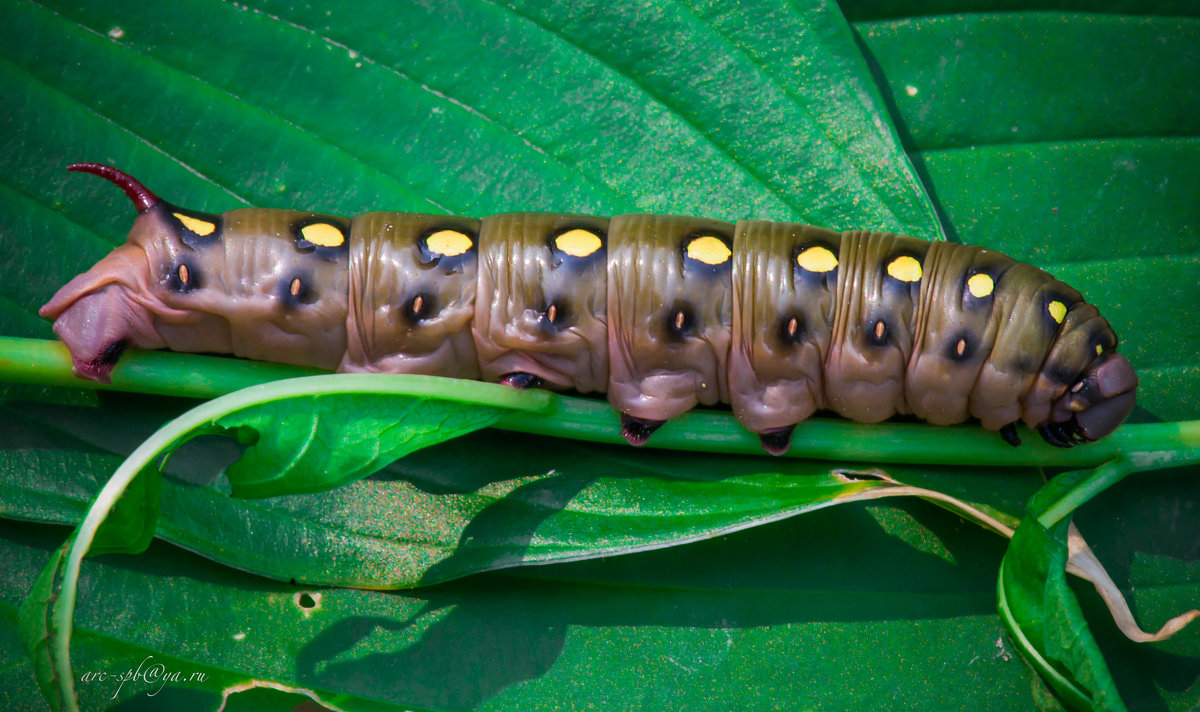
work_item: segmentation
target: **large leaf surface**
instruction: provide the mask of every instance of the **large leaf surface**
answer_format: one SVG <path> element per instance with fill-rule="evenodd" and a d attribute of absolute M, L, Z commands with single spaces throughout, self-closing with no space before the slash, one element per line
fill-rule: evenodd
<path fill-rule="evenodd" d="M 1000 554 L 1000 541 L 969 526 L 933 518 L 936 534 L 925 534 L 923 552 L 883 534 L 879 524 L 902 530 L 927 519 L 929 512 L 883 509 L 828 516 L 819 514 L 694 547 L 687 557 L 664 551 L 595 563 L 536 568 L 519 577 L 491 575 L 401 595 L 337 589 L 315 590 L 248 577 L 159 545 L 139 559 L 102 559 L 89 565 L 83 591 L 89 603 L 77 618 L 73 657 L 76 670 L 126 667 L 153 653 L 175 670 L 218 672 L 218 685 L 252 677 L 327 691 L 340 689 L 367 700 L 405 700 L 405 704 L 430 708 L 555 709 L 588 705 L 621 706 L 622 700 L 648 698 L 658 707 L 722 709 L 720 699 L 753 701 L 775 693 L 836 709 L 861 705 L 884 694 L 917 709 L 943 709 L 947 698 L 982 707 L 987 699 L 1012 698 L 1001 710 L 1027 707 L 1028 676 L 1009 648 L 1000 647 L 991 576 Z M 44 537 L 31 525 L 6 525 L 3 561 L 20 576 L 4 581 L 2 606 L 12 611 L 62 534 L 59 529 Z M 115 690 L 106 684 L 77 684 L 84 710 L 103 706 Z M 211 687 L 173 684 L 162 701 L 211 697 Z M 865 638 L 890 653 L 882 663 L 863 669 Z M 869 580 L 861 576 L 863 558 L 885 562 Z M 170 609 L 172 617 L 137 614 Z M 41 702 L 33 688 L 23 699 Z"/>
<path fill-rule="evenodd" d="M 1193 419 L 1200 410 L 1200 331 L 1178 327 L 1200 309 L 1200 243 L 1194 230 L 1200 221 L 1196 166 L 1200 156 L 1200 88 L 1191 78 L 1200 73 L 1200 18 L 1042 13 L 1029 12 L 860 22 L 856 26 L 870 59 L 886 80 L 886 94 L 899 115 L 898 128 L 919 170 L 927 176 L 931 195 L 961 241 L 991 246 L 1043 267 L 1081 290 L 1109 319 L 1142 380 L 1139 398 L 1142 419 Z"/>
<path fill-rule="evenodd" d="M 158 530 L 164 538 L 223 562 L 278 579 L 329 585 L 393 588 L 440 582 L 476 572 L 528 563 L 548 563 L 671 546 L 755 526 L 838 503 L 888 496 L 892 483 L 876 481 L 871 465 L 848 469 L 825 463 L 651 451 L 644 452 L 547 438 L 530 439 L 528 449 L 508 449 L 509 434 L 488 431 L 402 458 L 369 479 L 320 494 L 252 500 L 229 498 L 227 482 L 208 486 L 234 451 L 225 439 L 205 438 L 186 445 L 169 463 Z M 930 468 L 892 466 L 886 474 L 903 485 L 936 490 L 972 505 L 1006 528 L 1018 524 L 1024 499 L 1035 491 L 1041 478 L 1031 469 L 977 473 L 970 468 Z M 15 473 L 0 484 L 4 516 L 42 522 L 77 522 L 98 490 L 95 480 L 68 470 L 65 474 L 34 471 Z M 76 420 L 66 408 L 28 404 L 23 423 L 9 410 L 6 420 L 12 428 L 86 443 L 120 458 L 130 453 L 108 437 L 109 428 Z M 282 480 L 253 482 L 258 493 L 308 485 Z M 478 468 L 479 452 L 490 453 L 489 468 Z M 335 479 L 347 468 L 339 465 L 323 475 Z M 230 471 L 230 478 L 239 486 L 241 473 Z M 113 412 L 131 413 L 136 404 Z"/>
<path fill-rule="evenodd" d="M 1168 82 L 1196 65 L 1195 20 L 1023 14 L 887 24 L 864 17 L 856 30 L 885 84 L 875 90 L 846 28 L 785 6 L 622 4 L 565 15 L 556 4 L 302 7 L 204 2 L 174 4 L 170 13 L 147 12 L 144 4 L 71 5 L 6 2 L 0 58 L 3 181 L 0 185 L 0 324 L 7 335 L 50 336 L 33 312 L 58 286 L 123 238 L 131 212 L 112 186 L 60 172 L 72 160 L 109 160 L 137 174 L 167 198 L 198 209 L 222 210 L 245 203 L 352 213 L 379 208 L 487 213 L 518 208 L 608 213 L 632 210 L 805 220 L 836 227 L 884 227 L 932 238 L 938 231 L 874 104 L 877 93 L 892 99 L 901 132 L 955 234 L 1054 269 L 1104 308 L 1143 377 L 1140 419 L 1192 419 L 1200 413 L 1198 340 L 1196 263 L 1195 85 Z M 831 709 L 877 705 L 1025 709 L 1032 704 L 1026 672 L 999 647 L 992 592 L 1000 545 L 936 511 L 845 508 L 702 545 L 609 561 L 541 569 L 521 577 L 480 577 L 412 596 L 326 590 L 321 614 L 303 618 L 291 588 L 220 569 L 156 546 L 147 561 L 106 560 L 86 591 L 76 669 L 109 662 L 126 666 L 152 651 L 182 665 L 235 667 L 221 682 L 253 675 L 372 699 L 439 708 L 629 707 L 765 706 L 778 700 Z M 102 421 L 98 441 L 10 410 L 2 460 L 6 489 L 44 521 L 70 521 L 125 453 L 165 418 L 155 401 L 24 387 L 7 390 L 17 402 L 46 401 L 60 420 Z M 1097 550 L 1115 559 L 1118 581 L 1136 587 L 1137 610 L 1156 623 L 1198 597 L 1195 470 L 1129 482 L 1080 524 Z M 1119 685 L 1132 706 L 1188 708 L 1200 697 L 1195 633 L 1140 651 L 1099 631 Z M 396 481 L 456 486 L 502 476 L 481 453 L 434 451 Z M 54 545 L 7 547 L 3 607 L 6 622 Z M 202 515 L 191 529 L 247 559 L 271 552 L 247 542 L 264 525 L 244 517 L 245 541 L 216 533 L 231 518 Z M 23 654 L 5 637 L 0 662 L 28 683 L 5 688 L 17 710 L 40 704 Z M 276 502 L 302 537 L 328 524 L 324 499 Z M 1127 54 L 1078 55 L 1100 70 L 1081 80 L 1070 48 L 1102 48 L 1117 24 L 1141 32 L 1121 42 Z M 109 613 L 133 599 L 136 610 L 181 609 L 177 623 Z M 995 61 L 997 45 L 1031 58 L 1036 72 Z M 106 705 L 111 690 L 80 684 L 86 708 Z M 540 440 L 498 435 L 500 447 L 528 453 Z M 185 513 L 201 490 L 167 482 Z M 1181 108 L 1138 116 L 1123 108 L 1146 102 Z M 419 532 L 433 524 L 416 515 L 388 530 Z M 985 33 L 996 26 L 1026 45 L 998 44 Z M 176 699 L 204 704 L 211 697 L 182 685 Z M 637 469 L 641 454 L 619 449 L 622 467 Z M 1008 136 L 994 93 L 1020 130 Z M 32 536 L 29 525 L 13 525 L 12 541 Z M 955 142 L 920 143 L 923 136 L 954 136 Z M 287 536 L 277 517 L 268 532 Z"/>

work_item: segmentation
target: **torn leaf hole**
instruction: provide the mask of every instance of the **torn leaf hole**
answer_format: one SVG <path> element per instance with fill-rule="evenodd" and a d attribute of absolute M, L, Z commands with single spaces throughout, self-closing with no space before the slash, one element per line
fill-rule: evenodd
<path fill-rule="evenodd" d="M 841 468 L 832 470 L 833 475 L 845 482 L 877 481 L 884 482 L 893 482 L 894 480 L 884 471 L 879 469 L 863 470 L 856 470 Z"/>
<path fill-rule="evenodd" d="M 306 615 L 320 607 L 320 602 L 321 594 L 307 591 L 296 592 L 294 597 L 294 601 L 297 606 L 304 611 Z"/>

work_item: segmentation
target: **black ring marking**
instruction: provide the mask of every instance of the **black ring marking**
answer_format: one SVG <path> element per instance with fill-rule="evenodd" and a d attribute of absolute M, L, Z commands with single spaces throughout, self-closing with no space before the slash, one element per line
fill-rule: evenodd
<path fill-rule="evenodd" d="M 128 345 L 128 339 L 119 339 L 107 345 L 99 355 L 91 362 L 93 366 L 101 368 L 115 365 L 125 350 Z"/>
<path fill-rule="evenodd" d="M 664 321 L 665 331 L 669 339 L 681 342 L 694 335 L 695 329 L 695 318 L 694 313 L 690 305 L 682 304 L 677 304 L 666 312 Z"/>
<path fill-rule="evenodd" d="M 976 345 L 970 335 L 964 332 L 952 336 L 947 343 L 945 353 L 945 357 L 952 362 L 964 362 L 969 360 L 975 355 Z"/>
<path fill-rule="evenodd" d="M 557 331 L 569 327 L 573 321 L 571 310 L 568 309 L 566 303 L 561 300 L 551 301 L 542 313 L 542 320 L 549 329 L 553 331 Z"/>
<path fill-rule="evenodd" d="M 426 292 L 418 292 L 404 302 L 403 310 L 403 316 L 410 324 L 415 325 L 430 318 L 437 312 L 438 306 L 434 295 Z"/>
<path fill-rule="evenodd" d="M 873 322 L 868 324 L 866 330 L 866 338 L 868 343 L 872 345 L 881 347 L 887 345 L 890 340 L 892 331 L 886 319 L 882 318 L 878 318 Z"/>
<path fill-rule="evenodd" d="M 318 300 L 319 295 L 312 285 L 312 278 L 304 273 L 295 273 L 281 280 L 278 286 L 278 295 L 282 304 L 286 307 L 293 308 L 314 303 Z"/>
<path fill-rule="evenodd" d="M 199 269 L 189 260 L 182 260 L 172 268 L 163 281 L 166 288 L 171 291 L 182 294 L 188 293 L 200 289 L 203 285 L 203 280 Z"/>
<path fill-rule="evenodd" d="M 783 315 L 779 322 L 778 336 L 782 344 L 793 346 L 804 342 L 806 331 L 806 325 L 802 314 L 794 313 Z"/>

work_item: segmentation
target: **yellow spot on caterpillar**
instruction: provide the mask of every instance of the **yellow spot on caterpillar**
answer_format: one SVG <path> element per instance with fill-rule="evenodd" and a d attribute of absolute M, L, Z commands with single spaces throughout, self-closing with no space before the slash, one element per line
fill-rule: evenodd
<path fill-rule="evenodd" d="M 1096 355 L 1101 355 L 1103 352 L 1103 346 L 1099 344 L 1098 343 L 1095 347 L 1095 351 Z"/>
<path fill-rule="evenodd" d="M 176 212 L 172 215 L 177 218 L 188 230 L 200 236 L 207 236 L 211 234 L 215 231 L 216 227 L 214 223 L 204 220 Z"/>
<path fill-rule="evenodd" d="M 685 315 L 683 311 L 678 311 L 675 316 L 674 325 L 676 330 L 680 330 L 684 327 L 685 321 Z"/>
<path fill-rule="evenodd" d="M 188 284 L 190 277 L 190 272 L 188 266 L 182 263 L 178 268 L 177 273 L 179 281 L 184 285 Z"/>
<path fill-rule="evenodd" d="M 920 262 L 913 257 L 906 255 L 902 255 L 891 261 L 887 266 L 887 273 L 892 277 L 900 281 L 907 282 L 916 282 L 920 280 L 922 275 L 922 270 Z"/>
<path fill-rule="evenodd" d="M 1061 302 L 1056 300 L 1049 303 L 1048 308 L 1049 313 L 1056 323 L 1061 324 L 1065 317 L 1067 310 L 1066 306 Z"/>
<path fill-rule="evenodd" d="M 339 228 L 329 223 L 314 223 L 301 228 L 301 236 L 311 244 L 323 247 L 338 247 L 344 244 L 345 236 Z"/>
<path fill-rule="evenodd" d="M 694 239 L 689 242 L 686 249 L 686 257 L 711 265 L 718 265 L 728 261 L 732 253 L 728 246 L 717 237 L 705 235 Z"/>
<path fill-rule="evenodd" d="M 294 297 L 298 296 L 300 293 L 302 284 L 300 278 L 296 277 L 291 281 L 289 289 L 290 294 Z"/>
<path fill-rule="evenodd" d="M 427 247 L 431 252 L 444 256 L 457 256 L 465 253 L 473 246 L 473 242 L 468 235 L 456 230 L 445 229 L 433 233 L 427 237 L 425 242 Z"/>
<path fill-rule="evenodd" d="M 424 301 L 422 296 L 418 295 L 413 300 L 411 306 L 411 311 L 414 316 L 419 316 L 421 313 L 424 305 Z"/>
<path fill-rule="evenodd" d="M 874 331 L 874 335 L 876 340 L 882 340 L 886 333 L 886 324 L 882 319 L 875 324 Z"/>
<path fill-rule="evenodd" d="M 602 242 L 599 236 L 587 230 L 581 229 L 572 229 L 557 236 L 554 241 L 556 249 L 575 257 L 586 257 L 592 255 L 602 247 Z"/>
<path fill-rule="evenodd" d="M 966 343 L 965 339 L 960 339 L 957 343 L 955 349 L 956 354 L 960 357 L 964 355 L 966 348 Z"/>
<path fill-rule="evenodd" d="M 799 266 L 806 271 L 817 273 L 822 273 L 830 271 L 836 268 L 838 264 L 836 256 L 827 248 L 823 246 L 812 246 L 800 253 L 796 259 Z"/>
<path fill-rule="evenodd" d="M 983 298 L 992 294 L 994 287 L 994 280 L 987 274 L 980 273 L 974 275 L 968 279 L 967 286 L 969 293 L 976 298 Z"/>
<path fill-rule="evenodd" d="M 798 330 L 798 321 L 796 317 L 791 317 L 787 325 L 786 332 L 789 337 L 794 337 Z"/>

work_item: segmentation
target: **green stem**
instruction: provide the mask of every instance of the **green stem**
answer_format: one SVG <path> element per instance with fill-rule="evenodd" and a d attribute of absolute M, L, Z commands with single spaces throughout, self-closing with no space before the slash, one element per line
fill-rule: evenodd
<path fill-rule="evenodd" d="M 1004 466 L 1094 467 L 1124 454 L 1138 471 L 1200 462 L 1200 421 L 1126 425 L 1098 443 L 1071 449 L 1051 448 L 1033 433 L 1023 432 L 1025 443 L 1016 449 L 1006 445 L 996 434 L 974 426 L 931 427 L 919 424 L 891 423 L 864 425 L 842 420 L 816 418 L 805 421 L 797 429 L 789 457 L 846 461 Z M 199 355 L 137 351 L 126 354 L 112 374 L 112 384 L 102 385 L 72 377 L 69 354 L 61 342 L 0 336 L 0 381 L 114 390 L 211 399 L 253 385 L 280 379 L 322 373 L 316 369 Z M 536 411 L 505 414 L 495 427 L 521 432 L 604 443 L 622 443 L 617 415 L 603 400 L 550 395 L 545 408 Z M 695 410 L 668 423 L 647 443 L 650 447 L 694 451 L 752 455 L 762 455 L 757 437 L 737 424 L 730 414 Z M 454 400 L 487 402 L 496 385 L 443 380 L 445 390 L 454 392 Z"/>
<path fill-rule="evenodd" d="M 1094 468 L 1083 481 L 1074 486 L 1061 498 L 1045 509 L 1037 518 L 1040 524 L 1047 529 L 1114 484 L 1137 470 L 1131 460 L 1122 455 L 1113 460 Z"/>
<path fill-rule="evenodd" d="M 275 380 L 325 373 L 319 369 L 281 364 L 159 351 L 131 351 L 123 355 L 112 375 L 112 384 L 101 384 L 81 379 L 71 373 L 72 364 L 69 352 L 61 342 L 13 337 L 0 337 L 0 381 L 64 387 L 101 389 L 172 396 L 211 399 L 250 386 Z"/>

